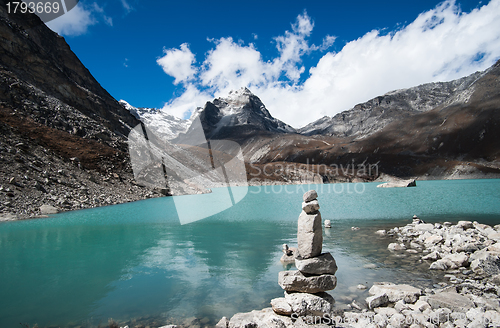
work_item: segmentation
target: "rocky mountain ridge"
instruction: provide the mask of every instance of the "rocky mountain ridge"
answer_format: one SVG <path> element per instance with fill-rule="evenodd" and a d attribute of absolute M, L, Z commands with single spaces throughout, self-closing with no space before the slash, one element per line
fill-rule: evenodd
<path fill-rule="evenodd" d="M 500 122 L 499 114 L 500 64 L 498 63 L 488 69 L 454 81 L 430 83 L 412 88 L 392 91 L 330 118 L 325 117 L 299 130 L 252 123 L 239 118 L 253 115 L 253 110 L 266 107 L 259 101 L 258 107 L 250 99 L 259 99 L 245 88 L 232 93 L 227 99 L 220 98 L 208 103 L 192 116 L 201 118 L 206 136 L 213 139 L 228 139 L 238 142 L 242 149 L 245 160 L 249 166 L 249 178 L 260 183 L 296 183 L 302 181 L 340 182 L 361 180 L 372 181 L 380 175 L 392 175 L 405 178 L 416 177 L 424 179 L 500 177 L 499 151 L 500 147 L 497 127 Z M 377 173 L 364 174 L 344 169 L 355 164 L 362 166 L 365 162 L 378 167 Z M 266 111 L 261 111 L 260 122 L 274 122 L 272 116 Z M 262 166 L 270 168 L 271 176 L 262 176 Z M 185 135 L 197 133 L 192 129 L 188 129 Z M 232 121 L 232 115 L 237 115 L 238 120 Z M 228 127 L 221 126 L 224 122 Z"/>
<path fill-rule="evenodd" d="M 449 106 L 456 103 L 466 103 L 474 91 L 474 83 L 488 72 L 488 70 L 447 82 L 433 82 L 410 88 L 392 91 L 355 106 L 332 117 L 326 116 L 297 130 L 297 132 L 306 135 L 312 135 L 316 134 L 340 137 L 349 137 L 364 138 L 375 133 L 396 120 L 431 110 L 439 106 Z"/>

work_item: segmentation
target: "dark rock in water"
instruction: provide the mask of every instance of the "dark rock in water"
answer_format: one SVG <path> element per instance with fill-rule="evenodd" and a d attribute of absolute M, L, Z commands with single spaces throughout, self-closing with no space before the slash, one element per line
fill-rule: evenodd
<path fill-rule="evenodd" d="M 280 260 L 281 262 L 286 264 L 289 263 L 294 263 L 295 259 L 298 255 L 298 249 L 294 247 L 290 247 L 286 244 L 283 244 L 283 248 L 282 250 L 284 254 L 283 255 Z"/>

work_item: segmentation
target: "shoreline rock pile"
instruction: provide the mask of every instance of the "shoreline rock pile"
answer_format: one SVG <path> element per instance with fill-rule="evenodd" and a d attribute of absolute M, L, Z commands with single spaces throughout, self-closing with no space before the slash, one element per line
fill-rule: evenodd
<path fill-rule="evenodd" d="M 296 327 L 321 327 L 334 326 L 348 328 L 380 327 L 385 328 L 406 328 L 429 327 L 439 328 L 478 327 L 500 327 L 500 225 L 491 226 L 469 221 L 460 221 L 455 225 L 449 222 L 429 224 L 414 216 L 413 222 L 403 227 L 377 231 L 377 235 L 395 237 L 397 242 L 388 244 L 390 252 L 405 252 L 415 257 L 416 261 L 429 261 L 429 270 L 446 270 L 445 278 L 449 278 L 449 283 L 434 284 L 432 288 L 418 288 L 410 284 L 396 284 L 389 282 L 375 282 L 368 292 L 370 296 L 366 298 L 366 303 L 349 312 L 333 308 L 333 303 L 328 303 L 328 297 L 321 297 L 325 292 L 313 293 L 301 291 L 311 288 L 300 279 L 286 279 L 302 275 L 308 279 L 318 277 L 318 273 L 309 273 L 308 261 L 321 261 L 322 255 L 309 256 L 305 260 L 300 250 L 316 250 L 310 255 L 318 253 L 315 224 L 309 224 L 301 241 L 306 241 L 305 245 L 299 244 L 296 262 L 297 271 L 284 271 L 288 274 L 280 273 L 280 286 L 295 289 L 289 291 L 285 290 L 285 297 L 271 300 L 272 308 L 236 314 L 229 321 L 224 317 L 216 326 L 220 328 L 255 327 L 291 328 Z M 313 217 L 319 213 L 301 213 L 302 218 L 307 215 Z M 312 207 L 303 206 L 304 210 L 317 207 L 314 202 Z"/>
<path fill-rule="evenodd" d="M 479 278 L 493 279 L 495 276 L 500 282 L 500 224 L 494 227 L 476 222 L 466 221 L 460 221 L 455 225 L 449 222 L 431 224 L 414 217 L 412 223 L 400 228 L 396 227 L 388 231 L 387 234 L 396 237 L 397 242 L 388 244 L 388 249 L 392 251 L 404 251 L 416 254 L 421 254 L 421 259 L 430 263 L 429 269 L 446 271 L 453 270 L 458 270 L 466 275 L 474 274 Z"/>
<path fill-rule="evenodd" d="M 500 243 L 500 224 L 494 227 L 470 221 L 460 221 L 455 225 L 449 222 L 429 224 L 414 216 L 413 222 L 403 227 L 396 227 L 388 231 L 380 230 L 376 234 L 393 236 L 398 241 L 389 244 L 388 249 L 392 252 L 405 252 L 421 257 L 421 261 L 429 261 L 429 270 L 443 270 L 447 272 L 445 277 L 449 279 L 449 284 L 445 283 L 423 290 L 406 284 L 398 285 L 389 282 L 375 283 L 369 290 L 370 297 L 365 300 L 369 311 L 361 312 L 345 312 L 343 320 L 345 327 L 365 327 L 369 326 L 382 327 L 437 327 L 441 328 L 466 327 L 500 327 Z"/>
<path fill-rule="evenodd" d="M 310 190 L 303 195 L 302 211 L 299 216 L 297 237 L 298 245 L 295 263 L 297 270 L 279 272 L 278 284 L 285 290 L 285 297 L 273 299 L 271 303 L 273 310 L 276 314 L 290 316 L 294 314 L 299 316 L 310 315 L 323 315 L 332 312 L 335 300 L 326 291 L 335 289 L 337 282 L 335 274 L 337 270 L 336 262 L 330 253 L 322 253 L 322 220 L 316 191 Z"/>

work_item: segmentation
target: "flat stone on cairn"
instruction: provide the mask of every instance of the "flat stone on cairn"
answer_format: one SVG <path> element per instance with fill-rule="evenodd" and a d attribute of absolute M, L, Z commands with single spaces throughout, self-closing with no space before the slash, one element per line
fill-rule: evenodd
<path fill-rule="evenodd" d="M 302 204 L 302 208 L 305 213 L 309 214 L 313 214 L 317 213 L 320 207 L 318 201 L 316 200 L 312 200 L 314 201 L 307 202 L 303 202 Z"/>
<path fill-rule="evenodd" d="M 303 195 L 303 201 L 307 203 L 308 202 L 313 201 L 311 200 L 316 200 L 318 196 L 316 191 L 315 190 L 311 190 L 307 192 Z"/>
<path fill-rule="evenodd" d="M 337 267 L 334 257 L 329 253 L 325 253 L 313 258 L 303 259 L 295 258 L 295 264 L 296 268 L 301 272 L 305 274 L 319 275 L 324 274 L 329 274 L 333 275 L 337 272 Z"/>
<path fill-rule="evenodd" d="M 279 278 L 278 283 L 285 291 L 289 292 L 293 292 L 314 293 L 323 292 L 329 290 L 333 290 L 336 286 L 337 280 L 335 275 L 327 274 L 315 275 L 311 275 L 305 276 L 302 272 L 297 270 L 291 271 L 283 271 L 279 272 Z"/>
<path fill-rule="evenodd" d="M 284 271 L 279 272 L 278 284 L 285 290 L 285 298 L 273 299 L 271 303 L 273 309 L 276 314 L 284 315 L 312 313 L 330 313 L 333 309 L 334 299 L 324 291 L 332 290 L 336 287 L 337 279 L 335 275 L 337 268 L 335 260 L 330 253 L 322 253 L 322 221 L 316 191 L 310 190 L 303 195 L 302 211 L 299 216 L 297 237 L 298 245 L 298 254 L 295 258 L 295 265 L 298 270 Z"/>

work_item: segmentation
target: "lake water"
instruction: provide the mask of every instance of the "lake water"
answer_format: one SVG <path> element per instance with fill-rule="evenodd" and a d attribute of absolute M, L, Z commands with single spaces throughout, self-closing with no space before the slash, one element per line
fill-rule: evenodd
<path fill-rule="evenodd" d="M 20 327 L 20 323 L 31 326 L 103 327 L 110 317 L 120 323 L 143 323 L 156 324 L 179 323 L 186 318 L 197 318 L 208 324 L 214 324 L 223 316 L 231 317 L 234 313 L 268 307 L 270 299 L 283 296 L 283 292 L 277 283 L 278 272 L 284 269 L 280 261 L 282 243 L 296 246 L 296 224 L 301 210 L 302 194 L 311 188 L 318 191 L 322 217 L 332 221 L 333 229 L 324 229 L 323 251 L 331 251 L 338 264 L 338 287 L 331 292 L 340 308 L 355 298 L 362 302 L 368 293 L 354 288 L 360 283 L 369 286 L 375 281 L 411 282 L 418 286 L 430 286 L 442 278 L 427 271 L 428 264 L 418 264 L 411 255 L 392 255 L 387 249 L 390 238 L 376 237 L 375 230 L 408 224 L 414 214 L 429 222 L 457 221 L 463 218 L 493 225 L 500 224 L 500 180 L 455 180 L 451 181 L 418 181 L 417 188 L 375 188 L 378 183 L 249 187 L 246 196 L 237 204 L 219 213 L 193 223 L 181 225 L 174 205 L 180 203 L 198 214 L 209 213 L 227 194 L 226 188 L 214 189 L 212 194 L 159 198 L 101 208 L 62 213 L 47 219 L 0 223 L 0 327 Z M 350 230 L 353 225 L 361 228 L 356 231 Z"/>

